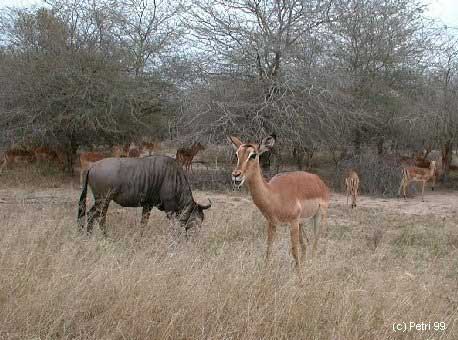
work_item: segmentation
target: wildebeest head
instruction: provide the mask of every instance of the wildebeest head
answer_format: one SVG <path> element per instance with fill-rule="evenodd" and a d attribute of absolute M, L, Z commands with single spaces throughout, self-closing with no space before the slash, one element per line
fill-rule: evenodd
<path fill-rule="evenodd" d="M 204 219 L 204 213 L 203 211 L 211 207 L 211 202 L 208 198 L 209 203 L 204 205 L 204 204 L 195 203 L 191 205 L 183 211 L 180 215 L 178 219 L 180 223 L 186 230 L 196 227 L 201 227 L 202 223 Z"/>

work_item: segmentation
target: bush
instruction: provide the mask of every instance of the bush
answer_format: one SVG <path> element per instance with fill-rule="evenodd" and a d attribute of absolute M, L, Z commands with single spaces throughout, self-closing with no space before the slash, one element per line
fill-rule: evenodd
<path fill-rule="evenodd" d="M 345 184 L 344 179 L 348 170 L 353 169 L 357 172 L 360 178 L 360 192 L 370 195 L 379 195 L 391 197 L 398 195 L 400 183 L 402 178 L 402 173 L 400 163 L 395 161 L 388 161 L 378 155 L 368 152 L 359 155 L 355 155 L 353 158 L 344 160 L 338 163 L 337 174 L 334 180 L 334 187 L 343 191 L 345 191 Z"/>
<path fill-rule="evenodd" d="M 192 189 L 216 191 L 225 191 L 232 190 L 231 174 L 231 170 L 225 169 L 194 169 L 192 173 L 188 173 L 187 175 L 191 185 Z"/>

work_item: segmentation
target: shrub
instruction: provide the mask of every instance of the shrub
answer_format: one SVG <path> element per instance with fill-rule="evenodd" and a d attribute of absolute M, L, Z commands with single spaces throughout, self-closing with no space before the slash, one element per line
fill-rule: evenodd
<path fill-rule="evenodd" d="M 360 191 L 370 195 L 379 195 L 392 197 L 398 195 L 399 188 L 402 177 L 401 167 L 398 162 L 388 161 L 378 155 L 368 152 L 358 155 L 356 155 L 352 158 L 341 161 L 338 165 L 336 176 L 334 179 L 334 187 L 343 191 L 345 191 L 345 185 L 344 180 L 346 173 L 349 169 L 355 169 L 360 178 Z"/>

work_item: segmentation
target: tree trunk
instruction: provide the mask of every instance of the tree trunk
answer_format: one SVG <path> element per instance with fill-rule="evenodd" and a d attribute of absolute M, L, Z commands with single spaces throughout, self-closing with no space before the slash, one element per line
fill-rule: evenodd
<path fill-rule="evenodd" d="M 443 172 L 442 181 L 444 183 L 448 182 L 449 176 L 450 166 L 452 159 L 452 142 L 453 141 L 449 140 L 443 145 L 442 152 L 442 168 Z"/>
<path fill-rule="evenodd" d="M 293 157 L 294 159 L 298 168 L 298 170 L 302 170 L 303 168 L 303 156 L 301 151 L 296 148 L 293 148 L 293 153 L 292 151 Z"/>
<path fill-rule="evenodd" d="M 354 148 L 354 152 L 356 155 L 360 155 L 361 153 L 361 137 L 362 139 L 361 133 L 359 129 L 358 128 L 355 132 L 355 137 L 353 141 Z"/>
<path fill-rule="evenodd" d="M 311 149 L 310 149 L 306 151 L 307 157 L 307 169 L 311 169 L 312 165 L 312 159 L 314 155 L 315 149 L 313 148 Z"/>
<path fill-rule="evenodd" d="M 377 144 L 377 149 L 378 155 L 383 155 L 384 151 L 384 137 L 380 137 Z"/>

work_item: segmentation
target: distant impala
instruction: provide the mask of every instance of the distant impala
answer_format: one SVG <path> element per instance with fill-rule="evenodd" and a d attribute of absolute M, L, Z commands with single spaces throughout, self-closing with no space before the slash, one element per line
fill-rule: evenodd
<path fill-rule="evenodd" d="M 184 167 L 186 171 L 192 171 L 192 161 L 195 156 L 200 150 L 204 150 L 205 148 L 199 141 L 198 143 L 194 143 L 190 148 L 181 148 L 177 150 L 176 157 L 177 162 L 183 166 Z"/>
<path fill-rule="evenodd" d="M 407 167 L 402 169 L 403 176 L 401 182 L 399 190 L 399 196 L 402 188 L 403 192 L 403 196 L 406 200 L 406 190 L 409 183 L 414 182 L 422 182 L 422 201 L 424 201 L 424 189 L 426 182 L 431 179 L 433 180 L 432 187 L 433 191 L 435 186 L 435 182 L 436 162 L 431 160 L 429 169 L 420 168 L 414 167 Z"/>

